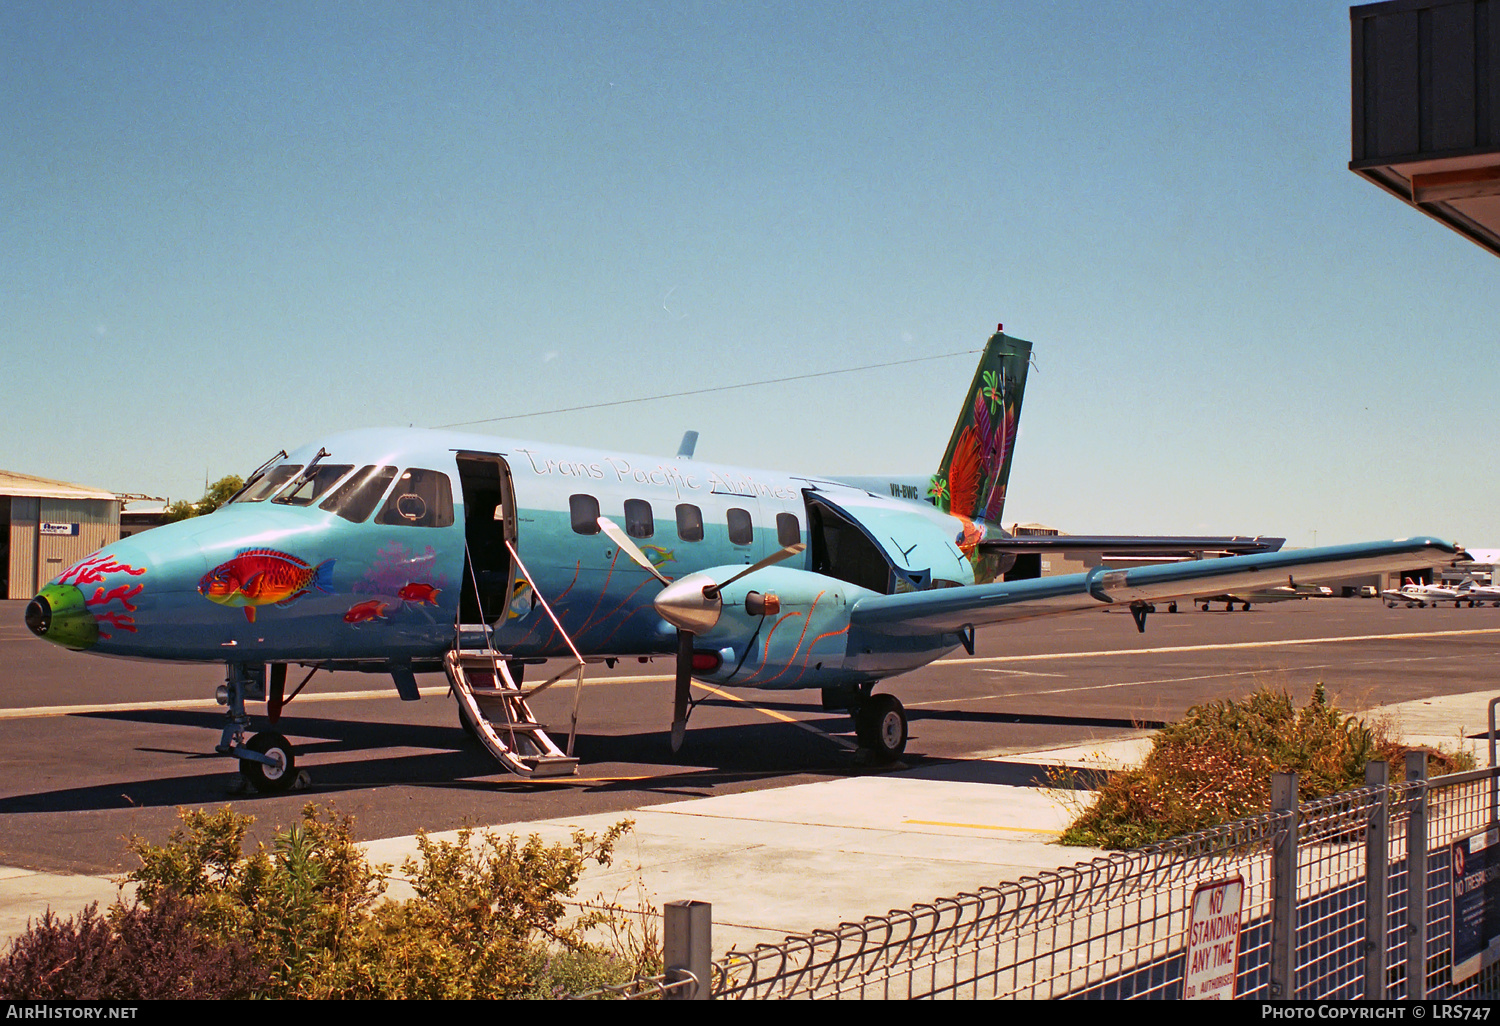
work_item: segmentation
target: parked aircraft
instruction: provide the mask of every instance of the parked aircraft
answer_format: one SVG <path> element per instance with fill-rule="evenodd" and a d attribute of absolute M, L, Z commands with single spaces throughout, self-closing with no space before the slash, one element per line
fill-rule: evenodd
<path fill-rule="evenodd" d="M 1199 597 L 1196 601 L 1203 611 L 1209 611 L 1211 603 L 1225 602 L 1225 612 L 1232 611 L 1236 604 L 1240 605 L 1243 611 L 1248 611 L 1254 605 L 1300 599 L 1324 597 L 1332 597 L 1333 593 L 1331 587 L 1308 584 L 1289 583 L 1277 587 L 1239 593 Z"/>
<path fill-rule="evenodd" d="M 1500 607 L 1500 586 L 1492 584 L 1484 585 L 1477 582 L 1472 578 L 1467 578 L 1461 588 L 1467 585 L 1465 592 L 1466 597 L 1471 600 L 1471 605 L 1481 605 L 1485 602 L 1491 602 L 1495 607 Z"/>
<path fill-rule="evenodd" d="M 1403 602 L 1409 607 L 1435 607 L 1441 602 L 1453 601 L 1455 608 L 1466 602 L 1472 607 L 1476 601 L 1470 593 L 1473 586 L 1472 578 L 1456 586 L 1420 583 L 1407 578 L 1400 589 L 1387 589 L 1380 594 L 1390 609 Z"/>
<path fill-rule="evenodd" d="M 264 700 L 270 724 L 319 668 L 389 673 L 402 699 L 418 699 L 415 673 L 446 670 L 464 723 L 511 772 L 536 777 L 572 773 L 577 704 L 564 751 L 536 721 L 528 700 L 570 674 L 581 688 L 584 663 L 623 657 L 676 657 L 672 747 L 682 743 L 693 677 L 719 687 L 821 690 L 826 707 L 850 709 L 862 747 L 884 761 L 898 758 L 907 746 L 908 720 L 899 700 L 874 686 L 962 646 L 972 654 L 977 628 L 1124 603 L 1142 631 L 1153 602 L 1281 585 L 1285 581 L 1380 571 L 1453 558 L 1455 547 L 1430 537 L 1279 553 L 1280 539 L 1089 537 L 1090 547 L 1169 554 L 1213 550 L 1242 555 L 1025 580 L 998 580 L 1014 553 L 1039 543 L 1006 535 L 999 525 L 1032 346 L 997 331 L 984 350 L 938 473 L 921 487 L 899 477 L 877 484 L 717 465 L 693 459 L 691 440 L 671 459 L 434 430 L 366 430 L 340 434 L 273 457 L 251 474 L 243 490 L 213 514 L 158 528 L 108 546 L 65 570 L 29 602 L 24 619 L 34 634 L 69 648 L 114 656 L 224 662 L 227 716 L 218 747 L 258 790 L 282 790 L 294 781 L 293 745 L 275 730 L 250 734 L 246 702 Z M 544 682 L 526 682 L 526 665 L 565 656 L 567 669 Z M 287 667 L 313 668 L 288 694 Z"/>

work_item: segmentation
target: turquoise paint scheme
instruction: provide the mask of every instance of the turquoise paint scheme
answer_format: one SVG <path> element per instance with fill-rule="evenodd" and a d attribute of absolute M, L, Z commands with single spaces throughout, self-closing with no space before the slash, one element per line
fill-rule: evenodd
<path fill-rule="evenodd" d="M 276 465 L 307 466 L 323 449 L 325 466 L 420 468 L 446 474 L 453 485 L 454 522 L 437 527 L 347 521 L 331 511 L 270 501 L 236 501 L 208 516 L 170 524 L 108 546 L 52 583 L 77 588 L 88 609 L 68 638 L 98 654 L 181 660 L 241 662 L 321 662 L 384 669 L 399 665 L 431 666 L 452 645 L 464 580 L 465 516 L 456 454 L 497 454 L 509 468 L 514 495 L 517 551 L 533 582 L 586 656 L 671 655 L 676 636 L 651 605 L 661 586 L 602 534 L 579 534 L 571 526 L 570 495 L 593 495 L 603 514 L 623 524 L 626 498 L 651 502 L 654 531 L 636 542 L 655 553 L 670 578 L 713 567 L 723 577 L 779 549 L 776 514 L 792 513 L 806 542 L 808 520 L 804 493 L 879 523 L 878 542 L 898 570 L 940 551 L 959 530 L 957 522 L 924 503 L 903 503 L 830 482 L 766 471 L 437 431 L 369 430 L 344 433 L 301 447 Z M 733 650 L 734 662 L 712 678 L 744 686 L 808 687 L 843 678 L 848 602 L 860 588 L 806 572 L 808 555 L 757 573 L 735 588 L 740 598 L 758 580 L 784 593 L 782 616 L 772 625 L 736 621 L 699 646 Z M 560 656 L 568 650 L 552 621 L 523 585 L 496 627 L 496 647 L 520 657 Z M 705 535 L 695 542 L 679 539 L 675 509 L 680 502 L 701 508 Z M 749 544 L 731 542 L 726 519 L 731 507 L 749 511 L 755 528 Z M 205 595 L 206 580 L 216 570 L 239 590 L 227 598 Z M 269 590 L 267 566 L 289 578 L 281 591 Z M 99 623 L 97 639 L 87 630 L 90 616 Z"/>
<path fill-rule="evenodd" d="M 676 636 L 652 605 L 662 585 L 623 555 L 605 534 L 574 531 L 569 496 L 592 495 L 602 514 L 624 524 L 627 499 L 651 503 L 652 533 L 635 538 L 673 579 L 702 570 L 717 582 L 778 549 L 777 514 L 796 515 L 806 553 L 726 586 L 722 616 L 695 644 L 725 657 L 707 681 L 762 689 L 833 687 L 872 681 L 919 667 L 957 646 L 976 625 L 1280 580 L 1293 571 L 1312 579 L 1450 557 L 1454 547 L 1434 539 L 1377 543 L 978 586 L 959 547 L 965 524 L 925 503 L 875 494 L 832 481 L 708 464 L 434 431 L 368 430 L 337 435 L 303 447 L 281 462 L 306 467 L 326 449 L 325 466 L 418 468 L 446 475 L 453 489 L 453 515 L 441 526 L 378 522 L 381 512 L 355 523 L 319 506 L 237 501 L 207 516 L 158 528 L 104 548 L 56 577 L 28 608 L 27 622 L 43 599 L 56 625 L 41 634 L 58 644 L 106 655 L 253 664 L 293 661 L 386 670 L 432 669 L 452 645 L 465 579 L 466 522 L 458 455 L 498 456 L 510 471 L 517 550 L 531 577 L 585 657 L 670 656 Z M 862 532 L 887 570 L 882 587 L 861 564 L 862 587 L 813 570 L 816 546 L 809 524 L 810 501 Z M 522 658 L 565 654 L 568 646 L 525 587 L 514 592 L 496 625 L 496 647 Z M 703 539 L 679 539 L 675 508 L 681 502 L 701 509 Z M 745 596 L 752 590 L 778 595 L 781 612 L 762 617 L 745 612 Z M 733 508 L 748 511 L 755 527 L 748 544 L 733 543 L 726 523 Z"/>

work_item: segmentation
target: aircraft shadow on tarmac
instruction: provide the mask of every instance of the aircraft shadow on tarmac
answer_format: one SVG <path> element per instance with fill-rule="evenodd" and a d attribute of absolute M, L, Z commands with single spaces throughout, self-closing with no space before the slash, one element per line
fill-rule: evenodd
<path fill-rule="evenodd" d="M 1163 721 L 1129 718 L 1030 714 L 989 710 L 943 709 L 907 706 L 908 721 L 914 725 L 923 720 L 952 722 L 956 723 L 1092 727 L 1104 729 L 1160 729 L 1167 725 Z M 783 712 L 790 715 L 821 711 L 820 703 L 770 702 L 761 700 L 753 703 L 758 708 Z M 853 721 L 845 717 L 843 726 L 834 721 L 828 725 L 833 733 L 853 733 Z M 707 699 L 699 704 L 732 707 L 742 704 L 731 700 Z M 843 713 L 830 713 L 836 719 Z"/>
<path fill-rule="evenodd" d="M 459 727 L 285 716 L 276 727 L 296 744 L 299 766 L 309 768 L 313 786 L 298 794 L 310 799 L 345 791 L 401 786 L 522 794 L 555 788 L 601 792 L 626 790 L 691 797 L 708 796 L 719 785 L 799 774 L 842 775 L 856 770 L 852 753 L 793 725 L 777 722 L 691 729 L 687 745 L 677 757 L 670 752 L 667 732 L 619 735 L 579 734 L 575 746 L 584 779 L 570 778 L 533 782 L 510 777 Z M 195 772 L 120 780 L 83 787 L 55 789 L 0 798 L 0 815 L 191 805 L 233 797 L 237 802 L 272 796 L 229 793 L 226 784 L 237 768 L 234 762 L 211 751 L 223 713 L 174 710 L 87 712 L 80 716 L 123 723 L 204 728 L 205 748 L 197 751 L 146 745 L 130 746 L 135 752 L 176 757 L 193 766 Z M 391 748 L 432 750 L 391 754 Z M 329 755 L 350 757 L 323 762 Z"/>

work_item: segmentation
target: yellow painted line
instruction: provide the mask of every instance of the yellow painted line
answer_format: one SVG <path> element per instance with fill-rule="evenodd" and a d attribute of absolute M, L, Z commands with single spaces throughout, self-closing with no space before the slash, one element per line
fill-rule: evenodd
<path fill-rule="evenodd" d="M 82 705 L 50 706 L 4 709 L 0 709 L 0 720 L 141 711 L 152 711 L 168 709 L 199 709 L 214 710 L 223 708 L 213 698 Z M 296 702 L 348 701 L 399 698 L 394 688 L 348 692 L 330 692 L 298 695 Z M 425 697 L 446 696 L 449 689 L 444 686 L 420 688 L 419 693 Z"/>
<path fill-rule="evenodd" d="M 1328 637 L 1249 642 L 1153 647 L 1155 648 L 1103 650 L 1084 652 L 1051 653 L 938 660 L 931 665 L 939 666 L 1098 658 L 1139 655 L 1255 649 L 1387 640 L 1400 640 L 1500 634 L 1500 628 L 1474 629 Z"/>
<path fill-rule="evenodd" d="M 1243 642 L 1075 652 L 963 658 L 936 660 L 931 666 L 954 666 L 1163 654 L 1257 649 L 1389 640 L 1407 640 L 1500 634 L 1500 628 L 1488 628 Z M 212 698 L 161 701 L 0 709 L 0 720 L 171 709 L 221 709 Z M 721 698 L 746 704 L 765 715 L 827 737 L 851 750 L 858 746 L 777 712 L 756 706 L 737 696 L 696 681 L 696 685 Z M 348 701 L 396 698 L 394 688 L 358 691 L 310 693 L 298 696 L 297 702 Z M 629 676 L 586 678 L 585 684 L 666 682 L 674 679 L 671 675 Z M 424 697 L 446 695 L 449 689 L 445 686 L 419 688 Z"/>
<path fill-rule="evenodd" d="M 835 736 L 816 727 L 773 710 L 763 708 L 741 697 L 695 681 L 695 684 L 710 693 L 727 700 L 743 704 L 768 717 L 797 727 L 828 739 L 848 750 L 856 750 L 858 746 L 844 738 Z"/>
<path fill-rule="evenodd" d="M 919 825 L 980 830 L 1004 831 L 1061 836 L 1063 832 L 1059 831 L 1036 828 L 1022 828 L 984 824 L 958 823 L 910 819 L 902 820 L 902 824 Z"/>

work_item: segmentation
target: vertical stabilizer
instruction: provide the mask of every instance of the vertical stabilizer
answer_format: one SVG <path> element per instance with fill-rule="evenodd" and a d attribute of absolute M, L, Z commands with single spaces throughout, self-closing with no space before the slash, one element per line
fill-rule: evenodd
<path fill-rule="evenodd" d="M 970 522 L 982 521 L 998 526 L 1002 513 L 1031 351 L 1031 343 L 1006 336 L 999 329 L 987 343 L 943 459 L 928 492 L 938 507 Z"/>

